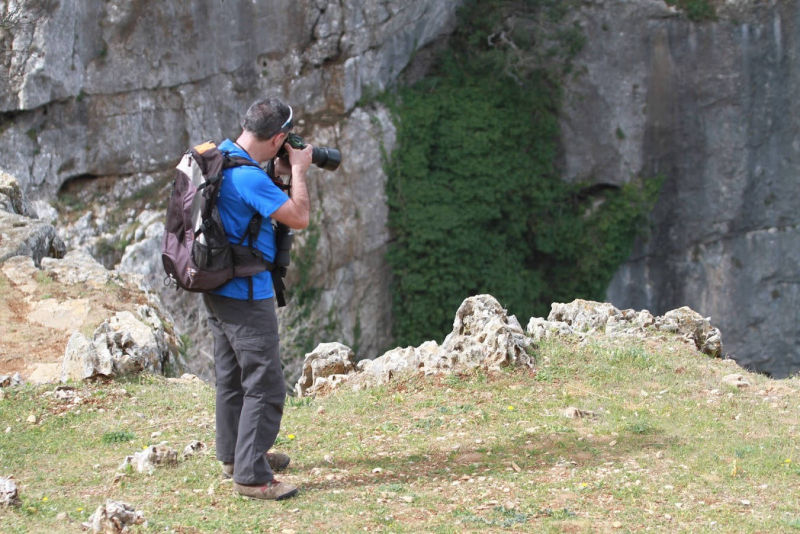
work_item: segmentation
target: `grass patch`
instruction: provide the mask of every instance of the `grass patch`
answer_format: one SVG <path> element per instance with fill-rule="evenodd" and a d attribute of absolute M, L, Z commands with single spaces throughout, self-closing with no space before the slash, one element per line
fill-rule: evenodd
<path fill-rule="evenodd" d="M 385 386 L 358 391 L 345 389 L 322 399 L 288 399 L 277 447 L 292 457 L 291 469 L 280 477 L 301 487 L 298 498 L 278 503 L 263 503 L 234 496 L 214 456 L 214 390 L 207 384 L 176 382 L 150 375 L 115 383 L 74 384 L 81 403 L 63 401 L 48 393 L 54 386 L 10 388 L 0 403 L 0 419 L 9 430 L 0 441 L 0 475 L 14 475 L 21 492 L 22 506 L 2 511 L 2 532 L 81 532 L 80 525 L 106 497 L 130 503 L 144 512 L 149 524 L 131 532 L 167 531 L 182 532 L 382 531 L 399 532 L 527 531 L 534 532 L 658 531 L 663 532 L 788 532 L 800 526 L 795 489 L 800 481 L 798 431 L 800 379 L 776 381 L 744 371 L 728 362 L 711 360 L 681 343 L 624 343 L 602 340 L 587 344 L 547 342 L 537 348 L 538 369 L 474 373 L 451 377 L 402 377 Z M 124 457 L 163 440 L 178 451 L 195 438 L 207 444 L 210 450 L 150 475 L 129 472 L 114 482 Z M 722 387 L 722 377 L 733 372 L 746 374 L 751 387 L 732 392 Z M 588 415 L 568 419 L 563 412 L 572 405 Z M 37 424 L 25 422 L 35 414 Z"/>
<path fill-rule="evenodd" d="M 127 431 L 111 431 L 103 434 L 101 441 L 106 444 L 119 443 L 124 443 L 135 440 L 136 436 L 133 432 Z"/>

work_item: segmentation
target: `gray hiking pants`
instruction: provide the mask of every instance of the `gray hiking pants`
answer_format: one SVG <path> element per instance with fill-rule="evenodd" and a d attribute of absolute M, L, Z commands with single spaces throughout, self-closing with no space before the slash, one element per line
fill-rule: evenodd
<path fill-rule="evenodd" d="M 225 463 L 234 463 L 234 480 L 239 484 L 254 485 L 265 483 L 273 479 L 273 474 L 264 455 L 274 443 L 280 428 L 286 390 L 279 354 L 278 329 L 274 298 L 249 302 L 205 293 L 204 299 L 209 315 L 209 325 L 214 337 L 214 354 L 216 377 L 216 458 Z"/>

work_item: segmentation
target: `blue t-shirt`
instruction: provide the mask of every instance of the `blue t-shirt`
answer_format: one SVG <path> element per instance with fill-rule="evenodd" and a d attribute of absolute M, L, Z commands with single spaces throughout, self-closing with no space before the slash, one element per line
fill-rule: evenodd
<path fill-rule="evenodd" d="M 274 260 L 275 252 L 275 237 L 270 215 L 290 198 L 275 185 L 269 176 L 259 167 L 245 165 L 226 169 L 223 173 L 223 179 L 217 203 L 218 210 L 227 235 L 231 243 L 238 244 L 247 230 L 248 224 L 257 211 L 263 216 L 262 225 L 255 246 L 269 262 Z M 212 292 L 215 294 L 246 301 L 249 297 L 249 287 L 248 278 L 235 278 Z M 253 276 L 253 300 L 262 300 L 275 296 L 270 271 L 264 271 Z M 218 148 L 222 151 L 254 161 L 247 153 L 227 138 Z M 246 239 L 243 245 L 249 245 Z"/>

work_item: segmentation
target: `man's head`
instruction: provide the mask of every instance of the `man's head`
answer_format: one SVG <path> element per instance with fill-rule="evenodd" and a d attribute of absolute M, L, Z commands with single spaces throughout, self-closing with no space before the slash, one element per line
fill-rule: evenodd
<path fill-rule="evenodd" d="M 246 113 L 242 121 L 243 132 L 237 141 L 256 161 L 261 162 L 274 158 L 285 141 L 288 134 L 292 128 L 293 113 L 291 108 L 278 99 L 273 97 L 259 100 L 253 103 Z"/>
<path fill-rule="evenodd" d="M 291 108 L 275 97 L 258 100 L 251 105 L 242 121 L 242 128 L 247 131 L 251 132 L 259 141 L 267 141 L 279 133 L 288 134 L 292 127 L 293 112 Z"/>

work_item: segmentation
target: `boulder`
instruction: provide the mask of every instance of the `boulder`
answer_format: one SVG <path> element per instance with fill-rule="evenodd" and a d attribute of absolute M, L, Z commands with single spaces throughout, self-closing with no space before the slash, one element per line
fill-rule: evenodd
<path fill-rule="evenodd" d="M 526 328 L 526 332 L 533 342 L 537 343 L 543 340 L 561 336 L 567 336 L 576 335 L 576 332 L 566 323 L 559 321 L 550 321 L 542 318 L 532 317 L 529 321 Z"/>
<path fill-rule="evenodd" d="M 685 306 L 668 312 L 663 316 L 655 319 L 655 327 L 662 331 L 672 332 L 680 335 L 689 342 L 694 344 L 698 350 L 706 354 L 719 358 L 722 354 L 721 332 L 711 325 L 709 318 L 705 318 L 688 307 Z"/>
<path fill-rule="evenodd" d="M 97 287 L 105 286 L 109 282 L 123 283 L 119 273 L 107 269 L 84 250 L 71 250 L 60 259 L 44 258 L 41 264 L 42 269 L 50 273 L 61 283 L 68 285 L 85 284 Z"/>
<path fill-rule="evenodd" d="M 0 477 L 0 507 L 16 506 L 20 504 L 21 502 L 19 498 L 17 486 L 13 477 Z"/>
<path fill-rule="evenodd" d="M 445 339 L 439 351 L 439 357 L 430 363 L 437 370 L 449 369 L 456 371 L 464 371 L 480 367 L 489 370 L 497 370 L 503 367 L 519 365 L 533 367 L 534 360 L 530 352 L 532 345 L 515 316 L 509 316 L 506 311 L 494 297 L 484 294 L 465 299 L 457 311 L 452 331 Z"/>
<path fill-rule="evenodd" d="M 136 472 L 143 473 L 152 474 L 156 467 L 177 465 L 178 461 L 178 455 L 177 451 L 168 446 L 165 441 L 157 445 L 152 445 L 143 450 L 126 457 L 119 467 L 120 470 L 124 470 L 131 466 Z"/>
<path fill-rule="evenodd" d="M 0 169 L 0 264 L 12 257 L 22 255 L 32 257 L 37 267 L 44 256 L 61 257 L 66 253 L 66 248 L 63 242 L 58 236 L 54 227 L 49 223 L 36 219 L 34 214 L 16 178 Z"/>
<path fill-rule="evenodd" d="M 320 343 L 313 351 L 305 356 L 302 373 L 294 389 L 299 396 L 309 395 L 312 388 L 321 388 L 323 384 L 336 379 L 331 377 L 346 375 L 355 369 L 355 354 L 350 348 L 340 343 Z"/>
<path fill-rule="evenodd" d="M 197 454 L 204 453 L 207 449 L 206 444 L 198 440 L 195 440 L 186 445 L 186 446 L 183 450 L 182 455 L 182 459 L 186 460 L 186 459 Z"/>
<path fill-rule="evenodd" d="M 111 499 L 107 499 L 104 505 L 99 506 L 86 523 L 82 523 L 84 527 L 94 533 L 111 534 L 117 534 L 128 531 L 129 526 L 141 524 L 145 522 L 142 511 L 138 511 L 132 506 L 123 502 L 118 502 Z"/>
<path fill-rule="evenodd" d="M 40 265 L 42 259 L 47 256 L 58 258 L 63 257 L 66 251 L 64 243 L 58 236 L 54 227 L 47 223 L 18 214 L 0 210 L 0 264 L 12 257 L 22 255 L 31 257 L 36 265 Z"/>
<path fill-rule="evenodd" d="M 595 329 L 603 331 L 610 318 L 620 315 L 620 311 L 611 304 L 584 300 L 580 299 L 576 299 L 569 303 L 553 303 L 549 314 L 547 320 L 551 322 L 563 322 L 570 326 L 574 331 L 585 332 Z"/>
<path fill-rule="evenodd" d="M 154 323 L 157 317 L 154 311 L 147 306 L 141 306 L 138 319 L 133 313 L 126 311 L 119 312 L 99 326 L 90 340 L 78 331 L 69 338 L 62 364 L 61 381 L 91 379 L 99 376 L 112 377 L 136 373 L 145 370 L 161 373 L 163 363 L 169 359 L 169 350 L 163 327 Z"/>
<path fill-rule="evenodd" d="M 28 204 L 16 178 L 10 174 L 0 170 L 0 211 L 17 214 L 28 217 L 32 215 L 29 204 Z"/>

